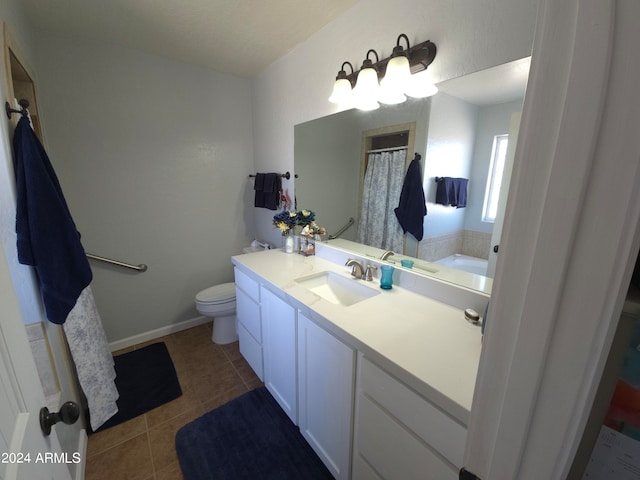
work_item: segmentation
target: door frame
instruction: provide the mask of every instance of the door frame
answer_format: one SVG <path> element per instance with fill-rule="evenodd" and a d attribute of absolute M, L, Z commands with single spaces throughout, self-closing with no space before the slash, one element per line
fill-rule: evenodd
<path fill-rule="evenodd" d="M 541 0 L 538 12 L 532 62 L 503 235 L 476 386 L 465 454 L 465 467 L 483 479 L 516 478 L 522 480 L 538 478 L 561 479 L 569 472 L 586 424 L 619 319 L 640 244 L 640 100 L 636 89 L 640 81 L 640 67 L 636 60 L 635 46 L 640 42 L 640 32 L 634 24 L 640 17 L 640 5 L 632 0 Z"/>

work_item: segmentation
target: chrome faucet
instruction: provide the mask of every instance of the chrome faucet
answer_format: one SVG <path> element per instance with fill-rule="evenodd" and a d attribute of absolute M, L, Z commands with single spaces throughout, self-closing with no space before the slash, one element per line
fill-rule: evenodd
<path fill-rule="evenodd" d="M 363 267 L 360 263 L 353 259 L 348 259 L 346 263 L 344 264 L 347 266 L 352 266 L 352 268 L 351 275 L 358 279 L 362 279 L 365 275 L 365 271 Z"/>
<path fill-rule="evenodd" d="M 366 278 L 364 278 L 368 281 L 373 281 L 373 272 L 377 270 L 377 266 L 369 264 L 366 268 Z"/>

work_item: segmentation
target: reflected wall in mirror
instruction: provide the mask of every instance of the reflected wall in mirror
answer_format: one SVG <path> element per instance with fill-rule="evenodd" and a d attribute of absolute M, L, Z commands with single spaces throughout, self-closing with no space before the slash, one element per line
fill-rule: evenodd
<path fill-rule="evenodd" d="M 489 290 L 495 266 L 493 247 L 499 243 L 501 223 L 511 170 L 530 59 L 527 58 L 444 82 L 438 85 L 439 93 L 427 99 L 411 99 L 400 105 L 387 106 L 368 112 L 349 110 L 301 124 L 295 126 L 295 145 L 296 195 L 299 207 L 314 210 L 320 223 L 332 234 L 342 228 L 352 216 L 355 220 L 354 225 L 333 241 L 336 246 L 379 257 L 387 249 L 395 250 L 391 261 L 406 257 L 415 258 L 417 271 L 482 290 Z M 363 186 L 371 150 L 385 150 L 371 147 L 372 137 L 406 129 L 408 125 L 413 129 L 407 143 L 404 171 L 417 152 L 422 156 L 423 185 L 427 206 L 422 240 L 418 241 L 410 234 L 404 235 L 402 247 L 391 248 L 365 240 L 358 232 L 362 211 Z M 464 209 L 436 204 L 437 177 L 468 178 L 467 205 Z M 397 206 L 398 198 L 388 198 L 392 206 Z"/>

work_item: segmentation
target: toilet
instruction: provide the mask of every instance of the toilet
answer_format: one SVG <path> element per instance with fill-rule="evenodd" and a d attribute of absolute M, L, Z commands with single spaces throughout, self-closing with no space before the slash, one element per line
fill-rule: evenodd
<path fill-rule="evenodd" d="M 213 319 L 213 326 L 212 341 L 217 344 L 226 344 L 234 342 L 238 340 L 236 325 L 236 300 L 235 283 L 231 282 L 217 285 L 210 287 L 199 292 L 195 297 L 196 309 L 202 315 Z"/>
<path fill-rule="evenodd" d="M 238 340 L 236 316 L 236 298 L 235 283 L 231 282 L 213 286 L 198 292 L 195 298 L 196 308 L 199 313 L 206 317 L 213 318 L 213 326 L 212 341 L 217 344 L 226 344 L 234 342 Z M 243 248 L 243 253 L 249 253 L 262 251 L 271 247 L 267 244 L 261 244 L 254 242 L 258 245 L 253 245 Z"/>

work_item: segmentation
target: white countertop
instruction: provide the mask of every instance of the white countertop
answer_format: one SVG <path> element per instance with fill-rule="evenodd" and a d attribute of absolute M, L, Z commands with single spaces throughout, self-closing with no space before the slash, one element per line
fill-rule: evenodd
<path fill-rule="evenodd" d="M 307 257 L 297 254 L 287 254 L 279 249 L 233 256 L 231 261 L 243 271 L 257 275 L 262 282 L 283 291 L 290 302 L 322 326 L 365 355 L 465 425 L 467 425 L 472 401 L 481 349 L 481 328 L 466 321 L 463 310 L 396 286 L 389 290 L 379 289 L 379 280 L 368 282 L 350 277 L 350 268 L 315 256 Z M 379 295 L 346 307 L 329 302 L 296 283 L 294 279 L 323 271 L 338 272 L 347 278 L 380 291 Z"/>

